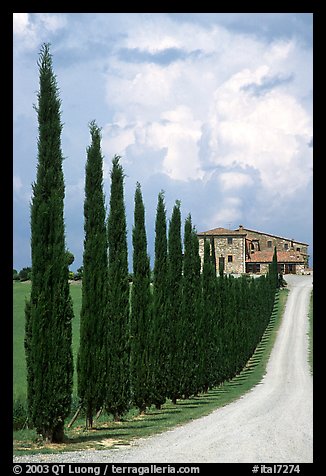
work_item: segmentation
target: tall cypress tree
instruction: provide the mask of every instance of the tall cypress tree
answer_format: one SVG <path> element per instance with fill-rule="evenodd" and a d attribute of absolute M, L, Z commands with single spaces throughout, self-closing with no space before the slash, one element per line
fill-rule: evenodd
<path fill-rule="evenodd" d="M 100 130 L 94 121 L 90 122 L 91 145 L 87 149 L 87 156 L 85 186 L 84 219 L 84 229 L 85 233 L 83 261 L 83 271 L 82 304 L 80 318 L 80 343 L 77 366 L 78 374 L 78 395 L 86 412 L 87 426 L 92 427 L 93 415 L 103 404 L 105 392 L 105 353 L 107 330 L 107 282 L 108 276 L 107 239 L 105 201 L 103 189 L 103 158 L 101 152 L 101 139 Z"/>
<path fill-rule="evenodd" d="M 206 342 L 205 344 L 207 330 L 204 326 L 203 317 L 202 299 L 201 280 L 201 261 L 199 253 L 199 242 L 195 226 L 192 229 L 192 251 L 193 285 L 193 314 L 194 324 L 193 347 L 194 362 L 193 371 L 193 393 L 196 394 L 203 389 L 203 374 L 202 367 L 200 366 L 202 354 L 206 352 Z"/>
<path fill-rule="evenodd" d="M 158 200 L 155 227 L 155 260 L 154 264 L 153 297 L 152 342 L 151 357 L 152 367 L 152 401 L 158 409 L 165 402 L 167 393 L 167 365 L 168 349 L 167 336 L 165 328 L 167 313 L 167 237 L 166 214 L 163 191 L 158 194 Z"/>
<path fill-rule="evenodd" d="M 145 411 L 147 405 L 149 405 L 151 396 L 150 387 L 149 361 L 150 329 L 151 303 L 150 278 L 150 266 L 149 257 L 147 254 L 147 242 L 145 224 L 145 213 L 140 184 L 137 184 L 135 195 L 134 224 L 132 238 L 133 236 L 133 281 L 131 295 L 131 357 L 130 361 L 131 367 L 131 386 L 133 402 L 139 409 L 141 413 Z"/>
<path fill-rule="evenodd" d="M 183 285 L 182 308 L 182 320 L 183 348 L 182 352 L 183 370 L 183 374 L 181 379 L 182 385 L 182 393 L 186 398 L 198 392 L 198 368 L 199 362 L 197 352 L 199 349 L 199 335 L 198 330 L 200 325 L 199 321 L 200 317 L 199 308 L 199 294 L 201 290 L 200 283 L 200 259 L 198 255 L 198 239 L 192 225 L 191 215 L 189 214 L 185 221 L 184 236 Z"/>
<path fill-rule="evenodd" d="M 181 228 L 181 220 L 180 203 L 178 200 L 174 206 L 171 219 L 169 224 L 168 241 L 168 282 L 167 315 L 166 328 L 168 339 L 168 396 L 175 405 L 176 400 L 182 396 L 180 389 L 180 381 L 182 373 L 182 362 L 180 358 L 180 349 L 183 345 L 182 336 L 182 276 L 182 268 L 183 262 L 182 251 Z"/>
<path fill-rule="evenodd" d="M 202 347 L 200 355 L 200 373 L 202 376 L 203 389 L 206 391 L 215 384 L 215 369 L 218 364 L 216 352 L 218 336 L 218 313 L 217 288 L 215 260 L 212 256 L 214 252 L 212 247 L 212 255 L 210 248 L 210 242 L 205 239 L 204 246 L 204 256 L 202 276 L 202 325 L 201 329 Z"/>
<path fill-rule="evenodd" d="M 130 333 L 129 310 L 129 289 L 128 270 L 127 237 L 126 218 L 124 200 L 124 190 L 123 186 L 124 178 L 123 169 L 119 162 L 120 156 L 115 156 L 112 161 L 110 206 L 108 222 L 108 244 L 109 248 L 108 269 L 108 322 L 107 357 L 107 368 L 108 372 L 106 381 L 107 385 L 105 406 L 114 416 L 115 420 L 119 420 L 130 406 Z"/>
<path fill-rule="evenodd" d="M 46 441 L 62 441 L 64 436 L 64 421 L 70 410 L 71 402 L 73 367 L 71 322 L 73 317 L 73 311 L 69 288 L 65 241 L 64 218 L 64 179 L 62 165 L 61 136 L 62 126 L 60 118 L 60 109 L 61 103 L 55 75 L 53 71 L 49 44 L 43 44 L 38 61 L 40 86 L 37 111 L 39 128 L 37 178 L 33 186 L 33 194 L 31 206 L 31 243 L 32 265 L 32 285 L 30 302 L 26 304 L 26 323 L 25 344 L 27 367 L 28 405 L 30 421 Z"/>

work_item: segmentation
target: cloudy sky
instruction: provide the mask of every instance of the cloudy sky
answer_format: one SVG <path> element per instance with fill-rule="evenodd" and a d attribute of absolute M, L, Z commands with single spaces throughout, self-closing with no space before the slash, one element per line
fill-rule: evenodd
<path fill-rule="evenodd" d="M 175 200 L 180 199 L 183 221 L 190 211 L 198 232 L 217 227 L 235 228 L 242 223 L 245 227 L 307 242 L 312 256 L 312 159 L 313 155 L 312 96 L 312 13 L 172 13 L 99 13 L 13 13 L 14 142 L 13 175 L 14 233 L 13 265 L 17 270 L 30 265 L 30 213 L 31 185 L 36 176 L 37 138 L 37 117 L 33 105 L 37 104 L 38 78 L 37 60 L 42 43 L 50 42 L 62 105 L 62 144 L 66 190 L 65 211 L 67 246 L 76 257 L 71 269 L 75 270 L 82 264 L 84 180 L 86 148 L 90 143 L 88 124 L 93 118 L 102 129 L 102 150 L 104 157 L 104 188 L 109 205 L 111 159 L 116 154 L 120 155 L 125 174 L 125 194 L 130 252 L 135 188 L 137 180 L 141 183 L 145 205 L 149 253 L 153 259 L 155 217 L 158 193 L 164 189 L 168 219 L 170 218 Z"/>

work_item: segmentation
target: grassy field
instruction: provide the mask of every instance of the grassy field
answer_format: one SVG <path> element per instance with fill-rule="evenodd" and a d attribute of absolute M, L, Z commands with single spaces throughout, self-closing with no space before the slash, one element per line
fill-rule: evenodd
<path fill-rule="evenodd" d="M 91 449 L 104 449 L 129 444 L 133 439 L 146 436 L 160 432 L 204 415 L 235 400 L 260 382 L 265 372 L 268 359 L 273 346 L 284 309 L 288 291 L 281 289 L 278 295 L 270 323 L 262 339 L 255 352 L 241 373 L 230 381 L 203 394 L 187 400 L 179 400 L 175 406 L 169 401 L 162 406 L 162 410 L 157 410 L 153 407 L 140 416 L 136 409 L 132 409 L 121 422 L 113 422 L 111 416 L 103 414 L 95 421 L 93 430 L 85 430 L 85 418 L 79 418 L 70 429 L 65 428 L 66 440 L 64 444 L 56 445 L 45 445 L 34 430 L 24 430 L 14 431 L 14 454 L 20 454 L 43 453 Z M 30 285 L 21 283 L 14 283 L 14 337 L 15 341 L 14 354 L 14 387 L 18 393 L 22 391 L 26 392 L 23 339 L 24 331 L 24 297 L 30 292 Z M 73 331 L 74 335 L 73 344 L 75 357 L 78 348 L 79 330 L 79 313 L 81 302 L 81 286 L 73 284 L 71 289 L 76 314 Z"/>

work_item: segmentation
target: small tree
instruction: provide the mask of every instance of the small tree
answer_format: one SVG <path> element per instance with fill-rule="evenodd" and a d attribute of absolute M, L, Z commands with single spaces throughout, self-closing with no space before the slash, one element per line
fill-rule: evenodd
<path fill-rule="evenodd" d="M 78 268 L 74 276 L 74 280 L 81 280 L 83 277 L 83 266 L 82 266 Z"/>
<path fill-rule="evenodd" d="M 75 258 L 74 257 L 73 253 L 72 253 L 68 250 L 66 250 L 66 254 L 67 264 L 69 267 L 73 263 Z"/>
<path fill-rule="evenodd" d="M 31 267 L 25 267 L 21 269 L 18 275 L 21 282 L 22 281 L 26 281 L 31 279 L 31 275 L 32 269 Z"/>

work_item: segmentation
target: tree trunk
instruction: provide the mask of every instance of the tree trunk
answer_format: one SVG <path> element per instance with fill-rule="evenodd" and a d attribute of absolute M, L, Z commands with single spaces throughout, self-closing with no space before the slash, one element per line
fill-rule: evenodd
<path fill-rule="evenodd" d="M 63 422 L 61 423 L 59 423 L 54 429 L 52 435 L 52 442 L 55 443 L 62 443 L 64 440 L 64 426 Z"/>
<path fill-rule="evenodd" d="M 177 397 L 173 396 L 172 399 L 172 404 L 176 405 L 177 403 Z"/>
<path fill-rule="evenodd" d="M 47 428 L 42 430 L 41 432 L 43 439 L 45 443 L 62 443 L 64 440 L 64 422 L 59 422 L 56 427 L 51 429 Z"/>
<path fill-rule="evenodd" d="M 93 417 L 92 412 L 89 412 L 86 418 L 86 428 L 88 429 L 92 429 L 93 427 Z"/>
<path fill-rule="evenodd" d="M 146 407 L 146 405 L 141 405 L 137 408 L 139 408 L 139 415 L 145 415 Z"/>
<path fill-rule="evenodd" d="M 115 413 L 114 416 L 114 421 L 116 422 L 120 422 L 121 420 L 121 415 L 117 413 Z"/>
<path fill-rule="evenodd" d="M 161 403 L 157 403 L 155 406 L 157 410 L 161 410 L 162 406 Z"/>

